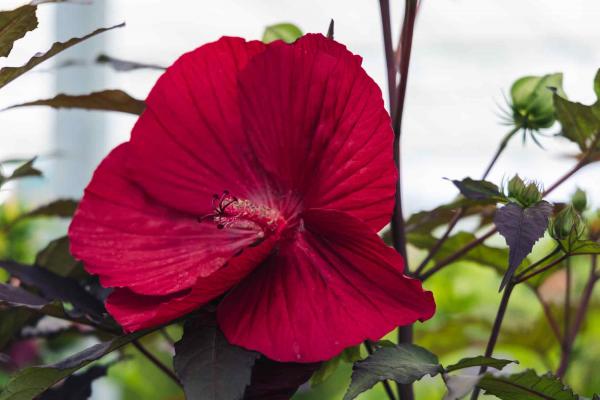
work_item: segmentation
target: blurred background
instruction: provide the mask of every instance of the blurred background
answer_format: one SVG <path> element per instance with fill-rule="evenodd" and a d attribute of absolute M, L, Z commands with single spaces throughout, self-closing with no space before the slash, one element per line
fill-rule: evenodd
<path fill-rule="evenodd" d="M 522 76 L 564 72 L 564 88 L 569 97 L 588 104 L 595 100 L 591 83 L 600 63 L 600 3 L 596 0 L 423 0 L 417 20 L 404 120 L 403 149 L 403 185 L 406 211 L 411 213 L 447 202 L 456 195 L 456 188 L 443 178 L 479 177 L 508 127 L 501 125 L 500 110 L 506 108 L 505 96 L 514 80 Z M 306 32 L 325 32 L 331 18 L 335 19 L 335 38 L 364 58 L 364 67 L 386 92 L 379 9 L 377 0 L 234 0 L 215 2 L 192 0 L 163 1 L 153 0 L 95 0 L 90 4 L 42 5 L 37 12 L 41 27 L 17 42 L 9 58 L 0 60 L 0 66 L 21 65 L 35 52 L 47 50 L 54 41 L 82 35 L 100 27 L 126 22 L 126 26 L 86 41 L 7 86 L 0 98 L 0 108 L 61 93 L 82 94 L 104 89 L 122 89 L 136 97 L 144 99 L 160 72 L 144 70 L 122 73 L 92 62 L 101 53 L 124 59 L 167 66 L 181 54 L 225 34 L 260 40 L 264 26 L 285 21 L 295 23 Z M 38 165 L 46 177 L 21 183 L 18 189 L 19 204 L 36 205 L 57 197 L 79 198 L 95 167 L 114 145 L 127 140 L 136 117 L 119 113 L 55 110 L 40 107 L 0 111 L 0 159 L 40 155 Z M 427 286 L 438 294 L 439 313 L 427 328 L 421 328 L 421 342 L 442 356 L 442 361 L 455 361 L 461 356 L 481 353 L 497 303 L 497 277 L 490 271 L 459 265 L 429 281 Z M 545 149 L 513 140 L 488 179 L 497 183 L 517 172 L 548 185 L 574 162 L 569 156 L 578 152 L 575 145 L 560 138 L 541 138 Z M 528 332 L 541 313 L 532 293 L 517 293 L 506 328 L 506 344 L 499 345 L 499 351 L 519 358 L 524 365 L 544 371 L 556 362 L 558 351 L 547 332 Z M 110 378 L 95 382 L 95 399 L 179 398 L 179 392 L 150 365 L 138 360 L 111 368 Z M 600 387 L 583 373 L 600 367 L 600 344 L 590 341 L 580 355 L 582 369 L 572 368 L 568 381 L 583 394 L 600 391 Z M 578 185 L 586 188 L 592 204 L 600 205 L 600 190 L 598 168 L 586 168 L 553 194 L 550 200 L 565 201 Z M 349 365 L 342 366 L 330 380 L 297 396 L 303 399 L 339 399 L 343 390 L 334 383 L 349 379 Z M 31 253 L 49 238 L 63 235 L 66 224 L 42 222 L 46 236 L 31 238 Z M 427 381 L 416 388 L 424 399 L 441 398 L 440 382 Z M 394 0 L 392 6 L 393 38 L 397 38 L 404 2 Z M 16 188 L 9 183 L 0 194 L 0 203 L 15 204 Z M 589 318 L 596 320 L 584 334 L 594 338 L 593 325 L 600 326 L 600 313 L 597 298 Z M 0 9 L 9 9 L 23 1 L 1 0 Z M 475 324 L 460 320 L 463 315 L 478 319 Z M 361 398 L 380 398 L 380 392 L 374 391 Z M 149 376 L 158 385 L 159 390 L 147 384 Z M 63 66 L 69 60 L 79 60 L 79 65 Z"/>

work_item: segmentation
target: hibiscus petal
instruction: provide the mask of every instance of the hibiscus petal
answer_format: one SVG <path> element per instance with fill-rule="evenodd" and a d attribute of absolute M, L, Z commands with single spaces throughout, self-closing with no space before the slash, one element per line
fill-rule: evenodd
<path fill-rule="evenodd" d="M 228 260 L 245 248 L 256 243 L 262 233 L 256 230 L 220 229 L 211 221 L 200 222 L 197 216 L 181 213 L 165 208 L 151 199 L 136 185 L 124 176 L 124 168 L 129 152 L 129 144 L 125 143 L 113 150 L 97 169 L 69 228 L 72 254 L 83 261 L 88 272 L 99 275 L 102 284 L 107 287 L 127 287 L 138 294 L 163 295 L 178 292 L 192 286 L 199 276 L 208 276 L 224 266 Z"/>
<path fill-rule="evenodd" d="M 246 198 L 249 190 L 254 186 L 248 172 L 256 168 L 247 164 L 246 147 L 241 141 L 242 134 L 238 102 L 237 75 L 251 57 L 263 50 L 265 44 L 255 41 L 247 42 L 240 38 L 223 37 L 216 42 L 207 44 L 180 57 L 160 78 L 146 100 L 147 108 L 133 128 L 131 142 L 132 152 L 128 165 L 131 175 L 151 195 L 165 204 L 177 209 L 197 214 L 210 212 L 210 199 L 213 194 L 229 190 L 236 196 Z"/>
<path fill-rule="evenodd" d="M 277 255 L 272 256 L 229 293 L 218 307 L 217 315 L 220 327 L 230 342 L 259 352 L 276 361 L 314 362 L 329 359 L 348 347 L 356 345 L 367 339 L 377 340 L 395 327 L 430 318 L 436 309 L 432 294 L 423 290 L 419 281 L 402 275 L 403 259 L 390 248 L 363 222 L 346 213 L 334 211 L 313 209 L 303 213 L 304 228 L 299 231 L 295 240 L 282 244 Z"/>
<path fill-rule="evenodd" d="M 257 200 L 282 209 L 279 197 L 292 193 L 301 198 L 306 208 L 324 208 L 344 211 L 366 222 L 374 230 L 378 231 L 389 222 L 393 205 L 397 174 L 393 161 L 393 135 L 389 116 L 384 108 L 380 89 L 361 67 L 361 59 L 351 53 L 343 46 L 320 35 L 306 35 L 291 45 L 280 42 L 271 43 L 265 51 L 255 56 L 240 73 L 240 104 L 248 147 L 271 187 L 272 192 Z"/>
<path fill-rule="evenodd" d="M 162 324 L 193 311 L 222 294 L 248 275 L 254 268 L 268 256 L 277 240 L 277 236 L 272 236 L 256 246 L 247 248 L 241 253 L 229 260 L 226 266 L 209 276 L 198 278 L 193 287 L 184 291 L 163 296 L 140 295 L 128 289 L 117 288 L 110 295 L 106 303 L 107 310 L 126 331 L 130 332 Z"/>

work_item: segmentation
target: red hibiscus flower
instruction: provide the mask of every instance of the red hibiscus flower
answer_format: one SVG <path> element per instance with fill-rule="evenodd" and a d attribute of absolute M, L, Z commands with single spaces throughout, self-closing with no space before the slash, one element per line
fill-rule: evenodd
<path fill-rule="evenodd" d="M 345 47 L 320 35 L 306 35 L 291 45 L 278 41 L 271 44 L 226 37 L 181 56 L 160 78 L 146 101 L 147 107 L 135 125 L 130 141 L 114 149 L 97 169 L 69 229 L 73 254 L 107 287 L 115 287 L 105 306 L 127 332 L 158 325 L 190 312 L 217 298 L 217 323 L 231 343 L 257 351 L 274 360 L 304 362 L 323 361 L 368 338 L 377 340 L 395 327 L 430 318 L 436 309 L 431 292 L 424 292 L 419 281 L 403 276 L 403 259 L 375 234 L 390 220 L 397 176 L 392 157 L 393 134 L 380 90 L 361 67 L 361 58 L 350 53 Z"/>

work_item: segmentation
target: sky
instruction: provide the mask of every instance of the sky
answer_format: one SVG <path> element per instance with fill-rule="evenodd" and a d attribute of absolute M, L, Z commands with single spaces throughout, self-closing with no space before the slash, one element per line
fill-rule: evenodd
<path fill-rule="evenodd" d="M 479 177 L 508 128 L 501 124 L 499 113 L 512 82 L 521 76 L 563 72 L 565 90 L 570 98 L 589 103 L 593 101 L 592 80 L 600 64 L 600 2 L 592 0 L 423 0 L 417 22 L 404 117 L 402 182 L 407 213 L 430 208 L 452 199 L 457 190 L 445 178 Z M 96 0 L 92 6 L 68 4 L 39 6 L 40 28 L 19 41 L 10 57 L 0 61 L 0 66 L 22 64 L 35 52 L 47 49 L 54 40 L 83 34 L 97 27 L 126 22 L 126 27 L 113 31 L 66 52 L 61 60 L 74 59 L 92 60 L 100 51 L 124 59 L 168 65 L 183 53 L 225 34 L 259 39 L 266 25 L 286 21 L 296 23 L 306 32 L 325 32 L 331 17 L 335 19 L 335 38 L 364 58 L 364 68 L 384 88 L 385 74 L 378 2 L 374 0 L 229 0 L 220 2 L 191 0 Z M 42 108 L 0 111 L 0 158 L 41 154 L 41 166 L 49 170 L 46 180 L 28 187 L 34 202 L 49 196 L 80 196 L 95 166 L 117 143 L 127 140 L 135 118 L 124 114 L 74 111 L 55 111 Z M 144 98 L 159 74 L 151 71 L 120 73 L 92 65 L 59 69 L 46 64 L 5 88 L 0 96 L 0 108 L 23 101 L 52 96 L 59 92 L 82 93 L 109 88 L 120 88 L 140 98 Z M 488 179 L 498 183 L 517 172 L 548 186 L 574 163 L 568 156 L 576 153 L 575 145 L 558 138 L 542 138 L 543 150 L 530 143 L 523 147 L 520 140 L 514 140 Z M 551 200 L 564 201 L 577 185 L 587 188 L 594 204 L 600 205 L 599 167 L 591 165 L 552 195 Z M 403 2 L 392 0 L 392 10 L 395 39 L 401 22 Z M 7 8 L 18 0 L 3 0 L 0 7 Z M 558 124 L 547 133 L 558 133 Z"/>

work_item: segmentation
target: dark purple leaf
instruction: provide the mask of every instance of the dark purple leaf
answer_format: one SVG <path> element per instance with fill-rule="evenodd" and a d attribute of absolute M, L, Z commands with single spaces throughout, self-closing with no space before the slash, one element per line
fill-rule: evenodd
<path fill-rule="evenodd" d="M 532 206 L 524 208 L 515 203 L 510 203 L 496 211 L 494 222 L 499 232 L 505 239 L 509 248 L 509 267 L 503 278 L 500 288 L 501 291 L 510 280 L 520 264 L 531 251 L 535 243 L 543 236 L 548 224 L 548 219 L 552 212 L 552 205 L 545 201 L 541 201 Z"/>
<path fill-rule="evenodd" d="M 21 288 L 5 284 L 0 284 L 0 302 L 6 304 L 13 306 L 24 306 L 28 308 L 40 309 L 49 304 L 48 300 L 38 296 Z"/>
<path fill-rule="evenodd" d="M 94 36 L 112 29 L 124 26 L 124 24 L 120 24 L 111 27 L 98 29 L 91 33 L 80 38 L 74 38 L 70 39 L 65 42 L 55 42 L 47 52 L 43 53 L 39 53 L 35 55 L 30 59 L 24 65 L 16 67 L 5 67 L 0 70 L 0 88 L 4 86 L 31 69 L 59 53 L 73 46 Z"/>
<path fill-rule="evenodd" d="M 39 400 L 86 400 L 92 395 L 92 385 L 93 381 L 107 374 L 107 366 L 93 366 L 84 372 L 79 374 L 72 375 L 65 380 L 59 387 L 50 389 L 37 398 Z"/>
<path fill-rule="evenodd" d="M 486 200 L 500 198 L 504 197 L 495 184 L 484 180 L 474 180 L 468 177 L 461 180 L 451 180 L 457 188 L 458 188 L 462 195 L 471 200 Z"/>
<path fill-rule="evenodd" d="M 286 400 L 291 398 L 301 385 L 308 381 L 314 372 L 320 367 L 321 363 L 281 363 L 270 360 L 265 357 L 261 357 L 256 363 L 252 371 L 252 376 L 251 383 L 246 389 L 243 400 Z"/>
<path fill-rule="evenodd" d="M 0 12 L 0 57 L 4 57 L 8 56 L 13 47 L 15 41 L 25 36 L 26 33 L 37 28 L 38 22 L 36 15 L 36 7 L 31 5 L 24 5 L 13 10 L 5 11 Z"/>
<path fill-rule="evenodd" d="M 76 280 L 67 277 L 63 277 L 53 273 L 48 270 L 38 267 L 25 265 L 9 261 L 0 261 L 0 267 L 6 270 L 13 276 L 21 280 L 23 284 L 39 290 L 44 299 L 48 301 L 60 300 L 71 303 L 75 309 L 80 311 L 88 315 L 99 317 L 104 313 L 104 307 L 102 303 L 80 286 Z"/>
<path fill-rule="evenodd" d="M 246 387 L 251 381 L 252 368 L 259 354 L 230 344 L 221 332 L 212 317 L 191 319 L 185 322 L 183 338 L 175 344 L 174 370 L 184 386 L 184 391 L 188 399 L 223 400 L 236 400 L 242 398 Z"/>
<path fill-rule="evenodd" d="M 129 61 L 116 58 L 104 54 L 100 54 L 96 59 L 96 62 L 102 64 L 107 64 L 117 71 L 126 72 L 138 69 L 166 70 L 166 68 L 160 65 L 141 63 L 133 61 Z"/>
<path fill-rule="evenodd" d="M 143 100 L 135 99 L 128 94 L 120 90 L 105 90 L 82 95 L 75 95 L 61 94 L 49 99 L 43 99 L 19 104 L 8 107 L 8 109 L 30 106 L 48 106 L 54 108 L 73 108 L 91 110 L 112 111 L 128 113 L 138 115 L 142 113 L 145 108 L 145 103 Z"/>

